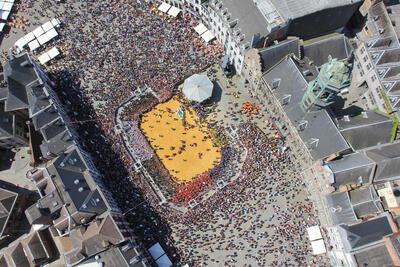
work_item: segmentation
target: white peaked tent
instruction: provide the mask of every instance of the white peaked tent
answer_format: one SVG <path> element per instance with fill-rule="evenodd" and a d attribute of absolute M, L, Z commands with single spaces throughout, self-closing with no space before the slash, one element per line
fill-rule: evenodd
<path fill-rule="evenodd" d="M 205 75 L 203 75 L 195 74 L 185 80 L 184 85 L 183 92 L 188 99 L 192 101 L 201 102 L 202 102 L 212 96 L 213 88 L 213 83 L 209 80 L 207 76 Z"/>

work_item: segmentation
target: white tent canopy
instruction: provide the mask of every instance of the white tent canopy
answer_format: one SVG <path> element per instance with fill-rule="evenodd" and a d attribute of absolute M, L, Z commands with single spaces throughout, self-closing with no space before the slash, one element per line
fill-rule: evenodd
<path fill-rule="evenodd" d="M 47 54 L 49 55 L 50 59 L 54 59 L 56 57 L 60 54 L 59 49 L 58 51 L 57 47 L 54 47 L 48 51 Z"/>
<path fill-rule="evenodd" d="M 188 99 L 192 101 L 201 102 L 202 102 L 212 96 L 213 88 L 213 83 L 209 80 L 207 76 L 205 75 L 203 75 L 195 74 L 185 80 L 184 85 L 183 92 Z"/>
<path fill-rule="evenodd" d="M 44 34 L 45 32 L 41 26 L 33 30 L 33 33 L 35 36 L 37 38 Z"/>
<path fill-rule="evenodd" d="M 313 252 L 313 255 L 317 255 L 326 253 L 326 248 L 323 239 L 320 239 L 316 241 L 312 241 L 311 244 Z"/>
<path fill-rule="evenodd" d="M 31 41 L 28 45 L 30 50 L 33 51 L 40 47 L 40 45 L 38 41 L 36 40 Z"/>
<path fill-rule="evenodd" d="M 171 5 L 164 2 L 158 7 L 158 10 L 164 13 L 167 13 L 168 11 L 171 7 Z"/>
<path fill-rule="evenodd" d="M 314 241 L 320 239 L 322 239 L 322 237 L 320 229 L 318 225 L 314 225 L 316 226 L 309 227 L 308 226 L 307 231 L 310 241 Z"/>
<path fill-rule="evenodd" d="M 43 65 L 47 63 L 47 62 L 51 60 L 48 54 L 46 53 L 43 54 L 38 57 L 39 62 Z"/>
<path fill-rule="evenodd" d="M 173 6 L 169 9 L 168 14 L 169 15 L 170 15 L 174 17 L 177 17 L 181 11 L 179 8 Z"/>
<path fill-rule="evenodd" d="M 42 29 L 46 32 L 52 29 L 53 27 L 52 23 L 50 22 L 52 21 L 49 21 L 47 22 L 42 25 Z"/>
<path fill-rule="evenodd" d="M 201 23 L 195 27 L 194 28 L 195 31 L 200 35 L 201 35 L 208 30 L 204 24 L 202 23 Z"/>
<path fill-rule="evenodd" d="M 215 40 L 215 36 L 211 33 L 212 32 L 208 30 L 201 35 L 201 36 L 206 43 L 207 41 L 207 43 L 213 40 L 214 38 Z"/>

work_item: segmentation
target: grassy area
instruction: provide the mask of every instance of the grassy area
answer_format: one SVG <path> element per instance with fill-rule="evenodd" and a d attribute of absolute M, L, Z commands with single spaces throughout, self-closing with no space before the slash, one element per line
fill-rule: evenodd
<path fill-rule="evenodd" d="M 385 107 L 387 113 L 390 117 L 392 121 L 392 127 L 391 138 L 391 142 L 393 142 L 396 140 L 397 132 L 399 124 L 399 121 L 396 113 L 392 114 L 391 114 L 393 110 L 392 109 L 390 102 L 386 94 L 383 90 L 381 90 L 381 94 L 383 98 Z"/>

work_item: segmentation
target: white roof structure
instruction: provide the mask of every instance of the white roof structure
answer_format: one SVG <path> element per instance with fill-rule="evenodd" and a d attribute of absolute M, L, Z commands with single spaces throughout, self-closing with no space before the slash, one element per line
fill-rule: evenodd
<path fill-rule="evenodd" d="M 8 11 L 0 10 L 0 18 L 3 20 L 7 20 L 10 14 L 10 12 Z"/>
<path fill-rule="evenodd" d="M 40 47 L 40 45 L 38 41 L 36 40 L 34 40 L 29 43 L 28 44 L 30 50 L 33 51 Z"/>
<path fill-rule="evenodd" d="M 163 2 L 158 8 L 158 10 L 164 13 L 167 13 L 168 11 L 171 7 L 171 5 L 167 3 Z"/>
<path fill-rule="evenodd" d="M 58 35 L 57 31 L 53 28 L 51 29 L 46 33 L 48 36 L 49 40 L 50 40 L 58 36 Z"/>
<path fill-rule="evenodd" d="M 317 255 L 326 253 L 326 248 L 323 239 L 320 239 L 316 241 L 312 241 L 311 244 L 313 252 L 313 255 Z"/>
<path fill-rule="evenodd" d="M 2 10 L 7 11 L 11 11 L 12 7 L 13 7 L 13 3 L 7 2 L 5 2 L 1 8 Z"/>
<path fill-rule="evenodd" d="M 49 21 L 47 22 L 42 25 L 42 29 L 46 32 L 50 30 L 54 27 L 51 22 L 52 21 Z"/>
<path fill-rule="evenodd" d="M 40 36 L 37 38 L 37 42 L 38 41 L 40 45 L 42 45 L 48 42 L 50 39 L 49 39 L 47 34 L 44 34 Z"/>
<path fill-rule="evenodd" d="M 34 36 L 33 32 L 30 32 L 23 37 L 26 42 L 28 43 L 34 40 L 35 38 L 35 34 Z"/>
<path fill-rule="evenodd" d="M 169 9 L 168 14 L 169 15 L 170 15 L 174 17 L 177 17 L 181 11 L 179 8 L 173 6 Z"/>
<path fill-rule="evenodd" d="M 39 62 L 43 65 L 47 63 L 47 62 L 51 60 L 48 54 L 46 53 L 43 54 L 38 57 Z"/>
<path fill-rule="evenodd" d="M 51 20 L 51 24 L 54 26 L 52 27 L 59 27 L 60 25 L 60 20 L 56 18 L 54 18 Z"/>
<path fill-rule="evenodd" d="M 209 80 L 207 76 L 205 75 L 203 75 L 195 74 L 185 80 L 184 85 L 183 92 L 188 99 L 192 101 L 201 102 L 202 102 L 212 96 L 213 88 L 213 83 Z"/>
<path fill-rule="evenodd" d="M 38 27 L 32 31 L 36 38 L 37 38 L 44 34 L 45 32 L 41 26 Z"/>
<path fill-rule="evenodd" d="M 212 32 L 208 30 L 201 35 L 201 36 L 206 43 L 207 41 L 207 43 L 213 40 L 214 38 L 215 40 L 215 36 L 211 33 Z"/>
<path fill-rule="evenodd" d="M 195 31 L 200 35 L 201 35 L 208 30 L 206 26 L 202 23 L 201 23 L 195 27 L 194 28 Z"/>
<path fill-rule="evenodd" d="M 321 230 L 320 232 L 320 228 L 317 224 L 316 226 L 309 227 L 308 226 L 307 231 L 310 241 L 314 241 L 320 239 L 322 239 Z"/>
<path fill-rule="evenodd" d="M 49 55 L 50 59 L 53 59 L 59 55 L 60 55 L 60 53 L 58 49 L 56 48 L 58 47 L 54 47 L 48 51 L 47 54 Z"/>
<path fill-rule="evenodd" d="M 4 23 L 0 23 L 0 31 L 4 31 L 3 30 L 6 24 Z"/>

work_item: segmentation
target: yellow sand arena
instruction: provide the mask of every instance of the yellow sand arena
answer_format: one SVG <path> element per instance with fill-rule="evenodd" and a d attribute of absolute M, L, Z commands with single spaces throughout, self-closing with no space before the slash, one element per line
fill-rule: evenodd
<path fill-rule="evenodd" d="M 149 112 L 143 115 L 141 121 L 141 128 L 156 153 L 177 183 L 184 183 L 189 182 L 198 175 L 212 168 L 219 163 L 221 156 L 219 148 L 214 145 L 205 125 L 200 124 L 196 115 L 191 108 L 184 109 L 182 100 L 176 96 L 167 102 L 158 105 Z M 177 111 L 181 108 L 184 112 L 184 119 L 179 118 Z"/>

